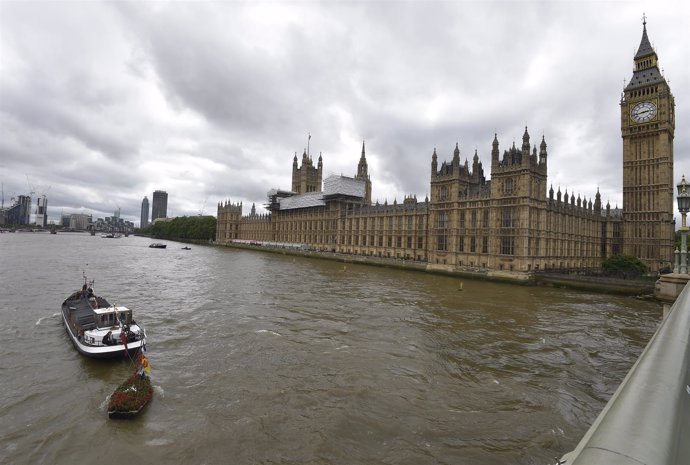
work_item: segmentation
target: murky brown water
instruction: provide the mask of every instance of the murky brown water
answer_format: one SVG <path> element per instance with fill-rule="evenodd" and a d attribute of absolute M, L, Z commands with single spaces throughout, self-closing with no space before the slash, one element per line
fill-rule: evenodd
<path fill-rule="evenodd" d="M 0 463 L 23 464 L 124 463 L 249 464 L 546 464 L 574 447 L 641 352 L 660 320 L 660 305 L 630 298 L 546 288 L 534 288 L 465 280 L 460 292 L 458 279 L 372 267 L 350 265 L 278 255 L 196 246 L 188 252 L 172 241 L 166 250 L 150 249 L 146 238 L 105 239 L 79 234 L 14 234 L 0 234 Z M 82 269 L 96 281 L 96 291 L 113 302 L 133 308 L 137 321 L 147 328 L 152 377 L 157 390 L 152 404 L 134 421 L 108 421 L 104 407 L 107 397 L 129 372 L 127 363 L 85 359 L 71 346 L 59 317 L 60 302 L 81 284 Z"/>

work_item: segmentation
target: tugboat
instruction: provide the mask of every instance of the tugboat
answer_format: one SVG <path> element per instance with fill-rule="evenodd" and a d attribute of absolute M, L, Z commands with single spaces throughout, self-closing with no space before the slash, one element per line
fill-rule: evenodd
<path fill-rule="evenodd" d="M 163 243 L 153 243 L 148 246 L 151 248 L 158 248 L 163 249 L 167 247 L 167 245 Z"/>
<path fill-rule="evenodd" d="M 104 297 L 94 295 L 93 286 L 94 281 L 88 282 L 84 275 L 84 284 L 81 290 L 74 292 L 62 303 L 62 316 L 67 332 L 75 347 L 80 353 L 86 356 L 96 358 L 114 358 L 134 354 L 145 346 L 146 332 L 134 320 L 132 316 L 132 310 L 123 306 L 113 306 Z"/>

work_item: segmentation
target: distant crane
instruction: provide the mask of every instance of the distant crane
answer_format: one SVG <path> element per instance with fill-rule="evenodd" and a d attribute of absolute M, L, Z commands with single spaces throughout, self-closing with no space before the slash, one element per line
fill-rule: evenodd
<path fill-rule="evenodd" d="M 35 190 L 33 186 L 30 182 L 28 175 L 28 174 L 25 173 L 25 174 L 27 181 L 28 186 L 30 190 L 30 191 L 29 195 L 31 196 L 35 194 Z"/>
<path fill-rule="evenodd" d="M 205 206 L 207 202 L 208 196 L 206 196 L 202 205 L 202 207 L 200 211 L 199 212 L 199 216 L 203 216 L 204 214 Z"/>

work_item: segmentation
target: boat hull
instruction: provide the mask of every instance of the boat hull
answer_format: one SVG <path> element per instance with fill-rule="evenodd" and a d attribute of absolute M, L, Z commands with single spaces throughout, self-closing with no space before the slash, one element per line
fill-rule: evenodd
<path fill-rule="evenodd" d="M 111 419 L 132 419 L 142 411 L 146 405 L 145 403 L 140 409 L 132 411 L 125 412 L 111 411 L 108 412 L 108 417 Z"/>

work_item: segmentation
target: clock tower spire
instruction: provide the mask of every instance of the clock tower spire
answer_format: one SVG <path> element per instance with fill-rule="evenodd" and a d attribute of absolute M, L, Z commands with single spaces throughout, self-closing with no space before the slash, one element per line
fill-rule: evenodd
<path fill-rule="evenodd" d="M 657 54 L 649 40 L 644 16 L 642 36 L 638 50 L 634 57 L 633 76 L 625 87 L 621 101 L 621 128 L 623 143 L 623 252 L 638 257 L 647 265 L 650 271 L 656 271 L 673 263 L 673 242 L 675 226 L 673 211 L 673 180 L 674 99 L 669 86 L 659 69 Z"/>

